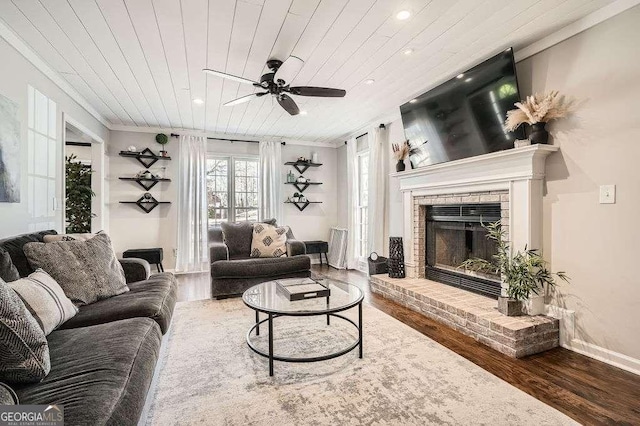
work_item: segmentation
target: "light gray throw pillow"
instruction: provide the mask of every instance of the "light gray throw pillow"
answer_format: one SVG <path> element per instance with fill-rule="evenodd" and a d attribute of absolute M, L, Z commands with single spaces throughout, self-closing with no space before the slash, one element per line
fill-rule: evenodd
<path fill-rule="evenodd" d="M 29 262 L 34 269 L 41 268 L 54 278 L 69 298 L 78 305 L 85 305 L 129 291 L 122 267 L 118 261 L 112 248 L 110 239 L 107 234 L 100 234 L 86 241 L 62 241 L 46 243 L 29 243 L 24 246 L 24 251 Z"/>
<path fill-rule="evenodd" d="M 48 335 L 54 330 L 77 314 L 78 310 L 71 301 L 64 293 L 62 289 L 56 281 L 42 269 L 38 269 L 27 277 L 11 282 L 9 285 L 20 297 L 29 311 L 36 320 L 46 335 Z"/>
<path fill-rule="evenodd" d="M 50 365 L 49 350 L 45 334 L 39 326 L 37 322 L 29 312 L 20 298 L 5 281 L 0 279 L 0 361 L 0 381 L 12 383 L 38 383 L 50 372 Z"/>

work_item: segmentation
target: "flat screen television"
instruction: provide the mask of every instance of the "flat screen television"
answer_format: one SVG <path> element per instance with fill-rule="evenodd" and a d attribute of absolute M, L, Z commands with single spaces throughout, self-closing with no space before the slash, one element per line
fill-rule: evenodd
<path fill-rule="evenodd" d="M 524 132 L 521 127 L 514 132 L 506 132 L 503 127 L 507 111 L 514 109 L 514 103 L 520 100 L 512 49 L 510 48 L 410 101 L 400 107 L 405 136 L 411 147 L 410 158 L 413 168 L 450 161 L 512 148 L 516 139 L 524 139 Z"/>

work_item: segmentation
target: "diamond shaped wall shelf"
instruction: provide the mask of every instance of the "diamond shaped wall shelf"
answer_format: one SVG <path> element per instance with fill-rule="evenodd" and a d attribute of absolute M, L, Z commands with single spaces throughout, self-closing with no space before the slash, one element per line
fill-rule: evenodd
<path fill-rule="evenodd" d="M 150 167 L 160 160 L 171 160 L 171 157 L 166 156 L 159 156 L 152 152 L 149 148 L 145 148 L 143 151 L 139 152 L 121 151 L 119 154 L 120 156 L 134 158 L 138 160 L 144 167 L 148 169 Z"/>
<path fill-rule="evenodd" d="M 159 205 L 164 204 L 171 204 L 170 202 L 162 201 L 157 201 L 151 194 L 147 193 L 140 198 L 136 201 L 120 201 L 121 204 L 135 204 L 146 213 L 149 213 Z"/>

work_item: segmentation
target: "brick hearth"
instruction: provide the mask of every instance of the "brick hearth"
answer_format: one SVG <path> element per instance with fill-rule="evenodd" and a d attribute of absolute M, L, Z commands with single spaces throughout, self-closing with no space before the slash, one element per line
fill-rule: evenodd
<path fill-rule="evenodd" d="M 499 313 L 496 308 L 496 300 L 436 282 L 420 278 L 392 279 L 382 274 L 369 277 L 372 291 L 457 330 L 500 352 L 512 357 L 518 358 L 541 352 L 559 346 L 559 320 L 542 315 L 534 316 L 508 317 Z"/>

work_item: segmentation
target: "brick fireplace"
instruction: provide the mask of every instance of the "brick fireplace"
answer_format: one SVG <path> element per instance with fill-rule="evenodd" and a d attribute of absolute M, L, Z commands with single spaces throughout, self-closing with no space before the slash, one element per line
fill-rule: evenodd
<path fill-rule="evenodd" d="M 498 277 L 484 276 L 462 270 L 457 266 L 468 257 L 491 257 L 492 247 L 486 243 L 480 223 L 486 218 L 500 221 L 513 250 L 522 250 L 526 247 L 542 249 L 542 201 L 546 157 L 556 151 L 557 147 L 546 145 L 532 145 L 392 174 L 393 178 L 398 179 L 403 202 L 403 235 L 407 280 L 396 280 L 379 275 L 371 277 L 373 291 L 446 324 L 510 356 L 519 357 L 549 349 L 558 345 L 559 333 L 559 320 L 541 315 L 545 312 L 544 297 L 534 297 L 525 304 L 530 317 L 506 317 L 497 312 L 495 298 L 504 292 Z"/>

